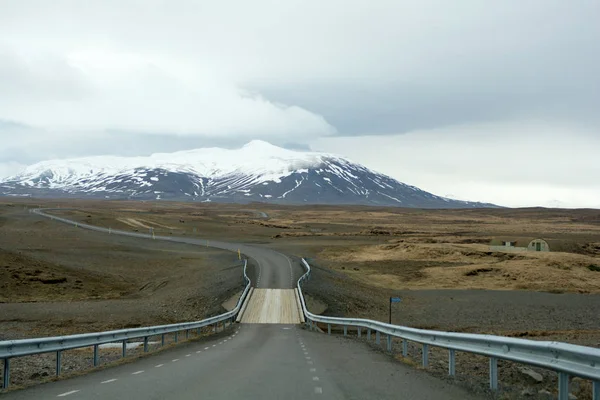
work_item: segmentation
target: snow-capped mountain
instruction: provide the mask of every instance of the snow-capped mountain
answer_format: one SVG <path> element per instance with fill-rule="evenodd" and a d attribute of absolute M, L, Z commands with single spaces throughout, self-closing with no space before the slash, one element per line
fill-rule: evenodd
<path fill-rule="evenodd" d="M 17 175 L 0 181 L 0 194 L 16 196 L 51 197 L 81 197 L 148 200 L 153 199 L 228 202 L 248 202 L 252 201 L 295 204 L 352 204 L 434 208 L 457 208 L 494 206 L 487 204 L 459 201 L 437 196 L 368 169 L 343 157 L 323 153 L 294 151 L 281 148 L 262 141 L 253 141 L 239 149 L 231 150 L 216 148 L 209 148 L 170 153 L 154 154 L 148 157 L 122 157 L 108 156 L 48 161 L 29 166 Z"/>

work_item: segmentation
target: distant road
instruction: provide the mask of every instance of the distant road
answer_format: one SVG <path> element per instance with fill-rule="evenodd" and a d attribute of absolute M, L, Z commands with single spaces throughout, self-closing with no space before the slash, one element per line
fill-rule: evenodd
<path fill-rule="evenodd" d="M 239 250 L 248 257 L 254 260 L 258 264 L 257 277 L 252 283 L 258 288 L 291 289 L 295 287 L 295 283 L 304 272 L 300 264 L 291 260 L 288 256 L 270 249 L 254 245 L 249 245 L 242 243 L 228 242 L 182 237 L 170 236 L 155 236 L 156 240 L 163 240 L 202 246 L 206 246 L 207 242 L 210 247 L 223 249 L 233 251 Z M 33 213 L 81 228 L 105 233 L 109 233 L 109 229 L 74 221 L 49 214 L 53 210 L 49 209 L 45 210 L 34 209 Z M 120 235 L 148 239 L 152 239 L 152 235 L 143 233 L 111 229 L 110 233 L 114 235 Z M 56 209 L 56 211 L 63 211 L 67 209 Z"/>
<path fill-rule="evenodd" d="M 41 385 L 1 395 L 3 399 L 157 399 L 274 399 L 430 399 L 469 400 L 478 398 L 463 389 L 435 378 L 424 372 L 394 361 L 388 356 L 354 340 L 307 331 L 296 325 L 268 324 L 239 324 L 225 333 L 197 342 L 191 342 L 142 358 L 131 363 L 93 372 L 83 376 Z M 290 289 L 301 270 L 296 270 L 288 257 L 280 253 L 255 246 L 211 241 L 210 246 L 231 250 L 239 249 L 259 263 L 261 270 L 261 287 L 267 288 Z M 200 245 L 205 245 L 205 241 L 187 238 L 157 237 L 157 239 Z M 149 238 L 144 234 L 112 230 L 112 234 Z M 83 224 L 77 226 L 102 232 L 108 230 Z M 52 217 L 63 222 L 76 224 L 66 219 Z"/>

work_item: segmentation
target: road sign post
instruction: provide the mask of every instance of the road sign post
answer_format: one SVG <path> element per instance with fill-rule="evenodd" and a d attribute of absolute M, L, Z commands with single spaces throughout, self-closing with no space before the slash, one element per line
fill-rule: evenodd
<path fill-rule="evenodd" d="M 390 297 L 389 306 L 389 324 L 393 323 L 392 322 L 392 303 L 399 303 L 401 302 L 401 298 L 399 297 Z"/>

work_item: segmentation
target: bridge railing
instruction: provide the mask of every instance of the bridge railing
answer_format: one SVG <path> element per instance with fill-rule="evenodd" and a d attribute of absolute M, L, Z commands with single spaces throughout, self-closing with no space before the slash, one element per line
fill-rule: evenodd
<path fill-rule="evenodd" d="M 161 336 L 161 345 L 165 344 L 165 334 L 174 333 L 176 343 L 178 339 L 178 332 L 185 332 L 187 337 L 190 331 L 196 329 L 199 334 L 202 327 L 214 326 L 215 332 L 220 322 L 225 327 L 232 324 L 235 320 L 251 287 L 251 282 L 247 275 L 247 260 L 244 260 L 243 272 L 245 288 L 233 310 L 216 316 L 198 321 L 119 330 L 52 337 L 16 340 L 0 341 L 0 359 L 4 360 L 3 377 L 3 388 L 8 388 L 10 381 L 10 362 L 12 358 L 45 353 L 56 353 L 56 376 L 61 373 L 61 351 L 94 346 L 93 367 L 98 366 L 99 345 L 118 342 L 122 342 L 122 357 L 126 356 L 127 342 L 131 339 L 139 339 L 143 338 L 144 352 L 148 352 L 148 338 L 154 336 Z"/>
<path fill-rule="evenodd" d="M 456 351 L 478 354 L 489 357 L 489 386 L 492 391 L 498 390 L 498 360 L 501 359 L 544 368 L 558 372 L 558 400 L 567 400 L 569 396 L 569 377 L 575 376 L 591 380 L 593 385 L 593 400 L 600 400 L 600 349 L 552 341 L 537 341 L 491 335 L 460 333 L 418 329 L 365 319 L 332 317 L 317 315 L 308 311 L 301 288 L 303 283 L 311 277 L 311 268 L 306 259 L 301 259 L 306 272 L 298 281 L 297 286 L 306 322 L 310 329 L 315 329 L 317 323 L 326 324 L 328 334 L 331 334 L 331 325 L 343 326 L 345 336 L 350 326 L 356 328 L 359 336 L 365 328 L 369 340 L 375 334 L 377 344 L 381 343 L 380 334 L 386 335 L 388 351 L 392 352 L 392 337 L 402 338 L 403 356 L 408 356 L 408 341 L 422 345 L 422 366 L 428 367 L 429 346 L 448 349 L 448 375 L 455 376 Z"/>

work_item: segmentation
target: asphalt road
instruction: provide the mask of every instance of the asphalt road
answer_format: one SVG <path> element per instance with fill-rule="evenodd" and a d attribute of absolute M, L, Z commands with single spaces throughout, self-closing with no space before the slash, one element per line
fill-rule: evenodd
<path fill-rule="evenodd" d="M 475 397 L 462 389 L 434 378 L 426 373 L 393 361 L 388 356 L 371 350 L 365 345 L 352 340 L 306 331 L 295 325 L 257 324 L 241 324 L 228 331 L 228 336 L 184 344 L 169 350 L 146 357 L 132 363 L 91 373 L 84 376 L 46 384 L 2 395 L 2 399 L 49 399 L 54 398 L 87 399 L 314 399 L 475 399 Z"/>
<path fill-rule="evenodd" d="M 191 342 L 142 358 L 131 363 L 93 372 L 83 376 L 45 384 L 4 394 L 2 398 L 7 400 L 64 398 L 75 399 L 310 399 L 473 399 L 478 398 L 463 389 L 435 378 L 424 372 L 394 361 L 390 357 L 355 340 L 303 330 L 299 325 L 259 324 L 237 324 L 223 336 L 207 338 L 200 342 Z M 285 255 L 259 247 L 216 242 L 210 242 L 211 246 L 234 250 L 239 247 L 243 253 L 257 261 L 260 267 L 260 282 L 257 286 L 265 288 L 291 288 L 302 270 Z M 202 245 L 207 243 L 194 239 L 167 237 L 163 239 Z M 147 235 L 125 232 L 129 236 L 147 237 Z"/>
<path fill-rule="evenodd" d="M 155 236 L 155 240 L 164 240 L 202 246 L 207 246 L 234 251 L 240 250 L 244 255 L 254 260 L 258 267 L 255 280 L 253 280 L 253 286 L 260 288 L 289 289 L 294 288 L 298 279 L 304 272 L 302 266 L 284 254 L 262 247 L 240 243 L 234 243 L 191 238 L 168 236 Z M 68 219 L 59 217 L 37 210 L 32 211 L 39 215 L 51 218 L 55 220 L 82 228 L 100 232 L 108 233 L 109 229 L 99 227 L 82 223 L 77 223 Z M 112 229 L 109 233 L 113 234 L 149 239 L 152 239 L 153 235 L 135 232 L 116 230 Z"/>

